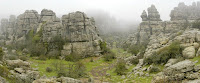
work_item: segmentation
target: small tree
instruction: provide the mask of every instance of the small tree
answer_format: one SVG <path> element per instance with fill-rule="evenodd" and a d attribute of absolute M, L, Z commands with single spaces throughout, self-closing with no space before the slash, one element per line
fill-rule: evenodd
<path fill-rule="evenodd" d="M 125 75 L 126 74 L 125 71 L 127 70 L 125 66 L 126 64 L 126 62 L 122 59 L 120 59 L 117 64 L 116 67 L 116 68 L 115 72 L 119 75 Z"/>

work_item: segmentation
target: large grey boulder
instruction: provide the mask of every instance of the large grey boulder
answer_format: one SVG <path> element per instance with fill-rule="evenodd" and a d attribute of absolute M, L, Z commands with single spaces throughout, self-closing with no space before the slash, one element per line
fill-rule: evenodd
<path fill-rule="evenodd" d="M 195 55 L 195 47 L 194 46 L 190 46 L 190 47 L 185 48 L 182 53 L 184 58 L 190 59 L 195 57 L 196 53 Z"/>
<path fill-rule="evenodd" d="M 184 61 L 179 62 L 166 68 L 164 71 L 165 74 L 168 75 L 172 75 L 178 73 L 186 73 L 184 72 L 192 71 L 193 70 L 195 65 L 192 61 L 188 60 L 184 60 Z"/>

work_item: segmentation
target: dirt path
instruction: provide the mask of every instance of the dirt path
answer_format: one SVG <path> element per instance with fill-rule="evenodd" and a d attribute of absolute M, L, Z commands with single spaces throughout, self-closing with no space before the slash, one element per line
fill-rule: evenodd
<path fill-rule="evenodd" d="M 104 79 L 102 78 L 106 76 L 106 73 L 107 71 L 112 69 L 112 67 L 113 69 L 116 62 L 114 62 L 110 64 L 108 63 L 104 64 L 100 66 L 98 66 L 94 68 L 90 71 L 91 75 L 92 75 L 95 82 L 96 83 L 102 83 L 100 82 Z"/>

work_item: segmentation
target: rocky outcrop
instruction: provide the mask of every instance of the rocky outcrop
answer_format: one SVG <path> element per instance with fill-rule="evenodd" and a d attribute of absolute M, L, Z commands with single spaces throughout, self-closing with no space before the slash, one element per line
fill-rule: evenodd
<path fill-rule="evenodd" d="M 156 5 L 150 5 L 152 6 L 148 8 L 148 20 L 151 21 L 161 21 L 159 12 L 157 10 L 155 6 Z"/>
<path fill-rule="evenodd" d="M 195 71 L 195 63 L 189 60 L 185 60 L 180 62 L 179 62 L 164 69 L 164 71 L 156 75 L 152 81 L 154 82 L 152 83 L 163 82 L 174 82 L 172 81 L 180 82 L 187 79 L 187 80 L 191 80 L 198 79 L 200 75 L 199 70 Z"/>
<path fill-rule="evenodd" d="M 199 18 L 200 18 L 200 11 L 199 13 L 200 7 L 200 3 L 199 5 L 200 2 L 193 2 L 193 4 L 189 6 L 185 5 L 186 4 L 182 2 L 180 3 L 179 3 L 178 7 L 176 7 L 172 10 L 170 15 L 171 19 L 171 21 L 181 21 L 186 20 L 190 21 L 191 20 L 195 20 Z"/>
<path fill-rule="evenodd" d="M 146 11 L 145 10 L 142 12 L 141 19 L 142 17 L 142 21 L 148 21 L 148 19 Z"/>
<path fill-rule="evenodd" d="M 60 19 L 56 17 L 55 11 L 54 13 L 52 10 L 43 9 L 41 12 L 40 19 L 39 23 L 40 21 L 40 23 L 49 21 L 54 22 L 60 22 Z"/>
<path fill-rule="evenodd" d="M 37 42 L 42 43 L 48 43 L 49 46 L 48 48 L 50 51 L 57 47 L 54 45 L 49 44 L 50 42 L 51 43 L 54 37 L 59 37 L 63 39 L 65 41 L 70 43 L 63 46 L 64 50 L 62 51 L 62 55 L 69 55 L 70 53 L 74 53 L 84 55 L 82 56 L 100 55 L 101 49 L 99 45 L 102 40 L 99 36 L 97 26 L 96 28 L 94 18 L 89 18 L 85 13 L 81 12 L 75 12 L 67 14 L 62 16 L 62 21 L 58 18 L 56 17 L 56 13 L 51 10 L 43 9 L 40 15 L 39 15 L 37 11 L 33 10 L 28 10 L 26 11 L 15 19 L 15 16 L 11 16 L 9 20 L 9 22 L 6 18 L 1 21 L 1 28 L 5 35 L 8 35 L 4 33 L 8 33 L 6 31 L 10 32 L 9 35 L 9 40 L 11 41 L 6 40 L 6 44 L 14 44 L 18 42 L 23 43 L 24 40 L 24 43 L 26 39 L 29 32 L 34 35 L 37 35 Z M 7 29 L 11 28 L 10 29 L 10 30 Z"/>
<path fill-rule="evenodd" d="M 24 36 L 31 30 L 33 30 L 35 33 L 37 29 L 39 24 L 38 22 L 40 17 L 37 11 L 33 10 L 26 10 L 25 12 L 17 17 L 16 26 L 17 33 L 16 31 L 16 33 L 18 37 L 20 37 Z"/>
<path fill-rule="evenodd" d="M 94 20 L 93 20 L 89 18 L 83 12 L 79 12 L 79 11 L 74 13 L 70 13 L 67 15 L 63 15 L 62 20 L 63 27 L 66 29 L 65 36 L 68 40 L 71 43 L 64 46 L 64 50 L 62 52 L 63 55 L 67 55 L 71 53 L 76 52 L 77 54 L 88 55 L 94 54 L 95 55 L 99 55 L 100 51 L 101 50 L 99 45 L 101 40 L 98 33 L 97 33 L 98 31 L 95 25 L 94 24 Z"/>

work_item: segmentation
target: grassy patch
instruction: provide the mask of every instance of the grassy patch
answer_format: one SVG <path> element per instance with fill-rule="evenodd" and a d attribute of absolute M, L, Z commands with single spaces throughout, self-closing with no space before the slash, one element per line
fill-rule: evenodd
<path fill-rule="evenodd" d="M 130 78 L 126 77 L 125 79 L 120 78 L 123 76 L 117 75 L 118 74 L 114 72 L 115 70 L 115 68 L 112 69 L 106 72 L 108 73 L 112 76 L 109 78 L 107 78 L 108 81 L 112 83 L 122 82 L 123 83 L 150 83 L 152 79 L 152 76 L 147 77 L 143 76 L 145 77 L 142 77 L 131 75 Z M 137 65 L 133 65 L 129 67 L 127 72 L 133 71 L 131 70 Z"/>
<path fill-rule="evenodd" d="M 55 62 L 60 62 L 61 60 L 62 64 L 68 65 L 67 64 L 71 63 L 73 62 L 63 61 L 65 60 L 53 59 L 49 59 L 45 61 L 39 60 L 37 60 L 30 58 L 31 63 L 32 61 L 31 67 L 34 68 L 38 68 L 39 71 L 41 76 L 43 76 L 44 75 L 48 77 L 57 76 L 57 75 L 56 71 L 48 72 L 46 72 L 46 68 L 48 67 L 52 67 L 52 63 Z"/>
<path fill-rule="evenodd" d="M 189 59 L 194 62 L 195 61 L 199 61 L 194 65 L 199 65 L 200 63 L 200 56 L 196 56 L 198 57 L 194 57 L 193 59 Z"/>

